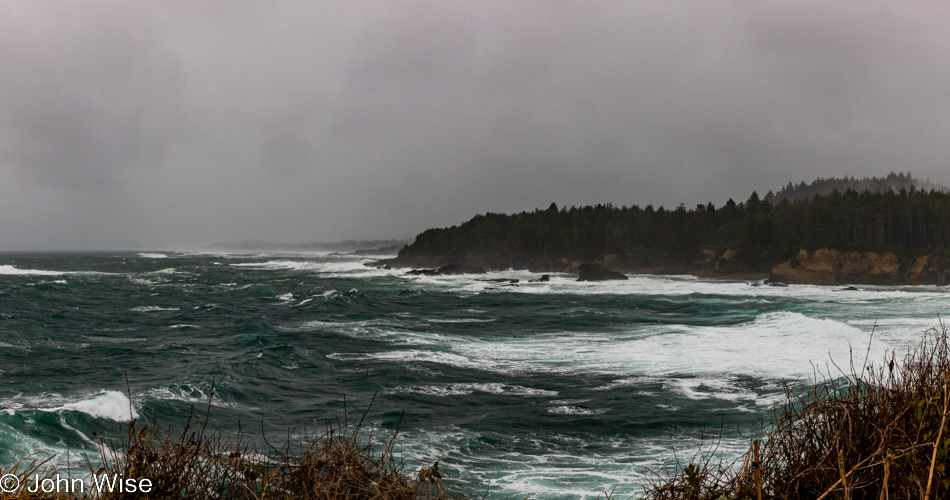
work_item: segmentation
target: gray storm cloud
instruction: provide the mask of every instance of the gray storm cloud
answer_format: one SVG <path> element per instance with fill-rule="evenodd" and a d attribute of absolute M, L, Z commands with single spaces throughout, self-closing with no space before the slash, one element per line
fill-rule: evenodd
<path fill-rule="evenodd" d="M 261 239 L 283 242 L 409 237 L 428 227 L 451 225 L 484 211 L 518 211 L 550 204 L 664 204 L 721 202 L 819 176 L 878 175 L 904 170 L 949 185 L 950 84 L 950 8 L 939 2 L 521 2 L 464 2 L 0 2 L 0 250 L 36 250 L 200 247 L 210 242 Z"/>

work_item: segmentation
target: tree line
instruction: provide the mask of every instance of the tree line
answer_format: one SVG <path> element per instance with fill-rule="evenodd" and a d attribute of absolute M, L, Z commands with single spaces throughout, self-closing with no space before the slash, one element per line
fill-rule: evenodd
<path fill-rule="evenodd" d="M 835 178 L 819 178 L 808 184 L 801 182 L 796 185 L 790 182 L 780 190 L 776 192 L 769 191 L 763 199 L 775 205 L 784 199 L 791 201 L 810 198 L 816 195 L 827 195 L 836 190 L 843 193 L 850 189 L 857 192 L 870 191 L 875 192 L 898 191 L 902 189 L 932 190 L 948 192 L 950 189 L 943 185 L 932 182 L 928 179 L 924 180 L 916 179 L 909 173 L 898 173 L 892 172 L 883 177 L 857 178 L 853 177 Z"/>
<path fill-rule="evenodd" d="M 908 189 L 860 192 L 849 190 L 790 201 L 786 198 L 774 204 L 761 199 L 755 191 L 745 202 L 728 201 L 718 208 L 711 203 L 688 208 L 681 204 L 674 209 L 604 204 L 579 207 L 558 207 L 553 202 L 548 208 L 513 214 L 485 213 L 457 226 L 426 230 L 401 251 L 399 255 L 516 255 L 536 259 L 596 260 L 607 254 L 619 255 L 639 266 L 690 265 L 712 250 L 717 257 L 731 248 L 744 268 L 762 271 L 777 263 L 794 257 L 800 249 L 831 248 L 844 251 L 916 253 L 927 252 L 950 253 L 950 193 L 934 190 L 920 190 L 913 186 Z"/>

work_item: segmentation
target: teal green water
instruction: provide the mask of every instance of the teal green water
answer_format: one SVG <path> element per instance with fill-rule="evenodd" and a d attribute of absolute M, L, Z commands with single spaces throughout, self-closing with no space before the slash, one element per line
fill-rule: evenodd
<path fill-rule="evenodd" d="M 550 283 L 525 283 L 533 274 L 510 271 L 486 276 L 522 279 L 516 288 L 476 280 L 485 276 L 411 277 L 363 266 L 364 258 L 337 255 L 131 254 L 0 255 L 0 460 L 8 464 L 35 450 L 50 450 L 63 462 L 68 448 L 76 454 L 89 451 L 92 432 L 115 432 L 129 417 L 126 374 L 135 415 L 171 424 L 182 424 L 193 405 L 204 407 L 214 381 L 212 424 L 228 431 L 261 427 L 271 436 L 286 436 L 288 427 L 342 415 L 344 398 L 353 415 L 377 395 L 368 420 L 382 429 L 393 429 L 404 412 L 398 449 L 410 468 L 440 460 L 459 493 L 485 493 L 492 499 L 534 494 L 541 498 L 595 498 L 599 492 L 637 493 L 646 474 L 694 451 L 704 436 L 724 431 L 720 454 L 737 457 L 768 422 L 773 405 L 782 401 L 781 381 L 804 382 L 832 358 L 846 361 L 851 347 L 862 361 L 870 340 L 872 360 L 893 349 L 903 352 L 949 308 L 950 296 L 938 287 L 865 287 L 856 293 L 814 286 L 767 287 L 758 282 L 727 282 L 684 277 L 633 276 L 626 282 L 577 283 L 571 275 L 554 275 Z"/>

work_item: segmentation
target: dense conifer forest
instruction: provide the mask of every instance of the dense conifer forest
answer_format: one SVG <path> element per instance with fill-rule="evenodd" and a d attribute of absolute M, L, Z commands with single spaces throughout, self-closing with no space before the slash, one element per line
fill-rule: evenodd
<path fill-rule="evenodd" d="M 924 252 L 950 253 L 950 193 L 935 189 L 923 190 L 912 185 L 908 188 L 857 191 L 850 189 L 791 200 L 784 198 L 772 204 L 753 193 L 747 200 L 737 203 L 731 199 L 719 207 L 711 203 L 688 208 L 682 204 L 676 208 L 602 205 L 578 207 L 559 207 L 552 203 L 548 208 L 508 215 L 492 213 L 476 216 L 461 225 L 423 231 L 412 244 L 401 249 L 398 260 L 406 261 L 424 256 L 487 262 L 509 260 L 527 268 L 545 268 L 540 263 L 561 259 L 588 261 L 612 255 L 628 267 L 673 266 L 694 267 L 697 262 L 732 250 L 742 268 L 751 271 L 766 271 L 776 263 L 793 258 L 800 249 L 830 248 L 845 251 L 879 252 L 888 251 L 906 255 Z M 910 175 L 892 174 L 891 178 L 906 180 Z M 830 178 L 819 183 L 840 182 Z"/>

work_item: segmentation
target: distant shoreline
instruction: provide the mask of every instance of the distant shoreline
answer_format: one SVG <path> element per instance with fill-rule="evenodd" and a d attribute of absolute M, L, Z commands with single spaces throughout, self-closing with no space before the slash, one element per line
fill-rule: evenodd
<path fill-rule="evenodd" d="M 256 240 L 240 242 L 224 242 L 211 244 L 207 248 L 211 250 L 226 251 L 277 251 L 292 252 L 296 251 L 307 252 L 322 251 L 326 252 L 359 253 L 375 255 L 394 255 L 398 253 L 399 249 L 411 243 L 409 240 L 388 239 L 390 240 L 347 240 L 339 242 L 278 243 Z"/>

